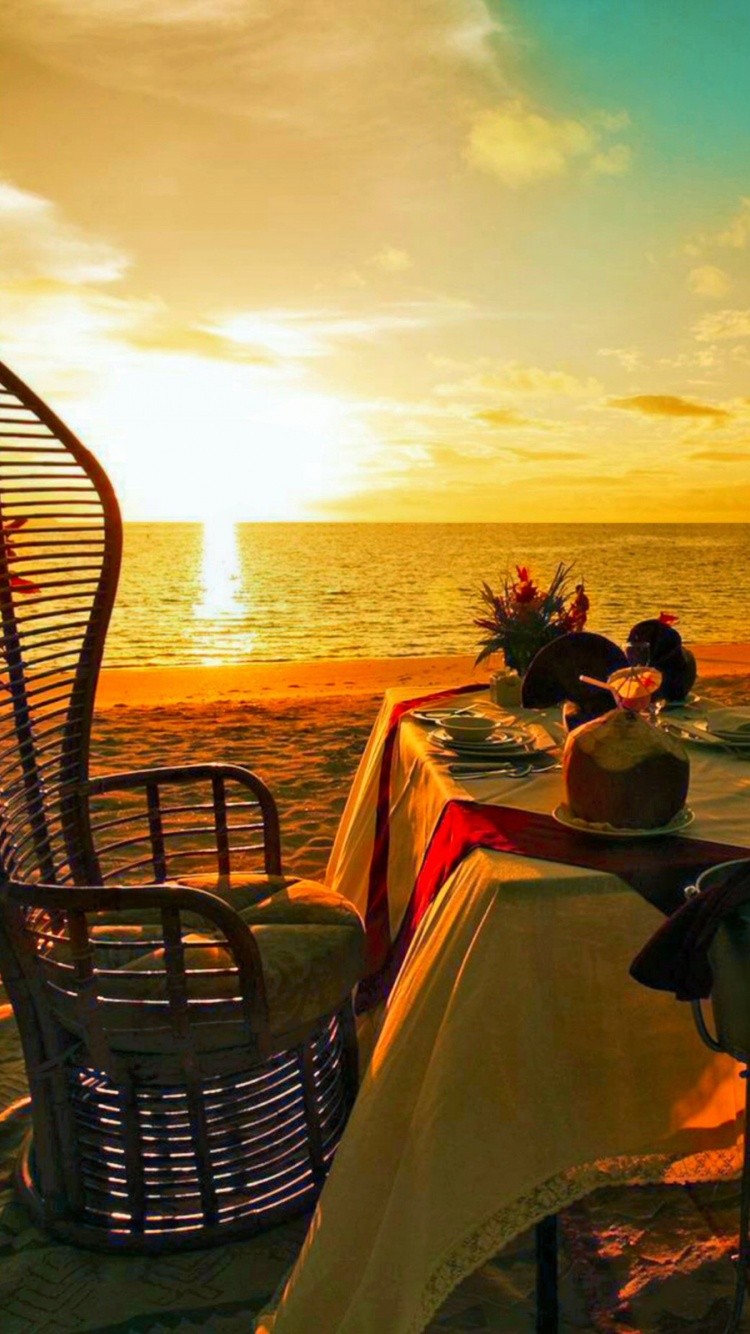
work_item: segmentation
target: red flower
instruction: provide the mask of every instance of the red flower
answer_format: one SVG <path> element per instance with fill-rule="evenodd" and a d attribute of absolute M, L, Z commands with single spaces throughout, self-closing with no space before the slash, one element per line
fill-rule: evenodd
<path fill-rule="evenodd" d="M 15 549 L 7 540 L 7 535 L 25 526 L 27 518 L 23 517 L 4 520 L 2 526 L 3 535 L 6 539 L 5 544 L 6 559 L 8 563 L 15 559 L 17 554 Z M 38 594 L 42 591 L 35 583 L 16 574 L 11 572 L 9 576 L 10 588 L 24 594 Z"/>
<path fill-rule="evenodd" d="M 658 619 L 660 623 L 669 626 L 678 623 L 679 617 L 671 613 L 662 610 Z"/>
<path fill-rule="evenodd" d="M 518 578 L 518 582 L 513 585 L 513 592 L 515 600 L 518 604 L 527 604 L 534 601 L 538 596 L 538 591 L 531 578 L 528 568 L 517 566 L 516 569 Z"/>

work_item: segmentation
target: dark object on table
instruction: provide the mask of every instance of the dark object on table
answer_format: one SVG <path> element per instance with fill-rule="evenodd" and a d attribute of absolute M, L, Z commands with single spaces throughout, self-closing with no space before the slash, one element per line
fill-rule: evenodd
<path fill-rule="evenodd" d="M 564 703 L 563 717 L 568 730 L 610 711 L 614 705 L 611 693 L 580 681 L 581 673 L 603 681 L 615 671 L 628 665 L 624 651 L 612 641 L 601 635 L 586 631 L 565 634 L 544 647 L 536 654 L 522 681 L 522 706 L 529 708 L 544 708 Z"/>
<path fill-rule="evenodd" d="M 0 968 L 20 1029 L 31 1096 L 33 1131 L 21 1150 L 18 1185 L 36 1220 L 72 1244 L 143 1252 L 204 1246 L 260 1230 L 309 1208 L 320 1191 L 356 1092 L 356 1057 L 351 992 L 364 970 L 364 931 L 353 908 L 323 886 L 282 877 L 278 815 L 272 795 L 258 777 L 237 765 L 195 763 L 89 779 L 89 740 L 96 682 L 119 573 L 122 531 L 117 501 L 102 468 L 57 417 L 16 377 L 0 365 L 0 405 L 7 451 L 0 462 L 0 610 L 5 663 L 0 701 L 3 812 L 0 833 Z M 125 806 L 112 809 L 114 792 L 129 793 Z"/>
<path fill-rule="evenodd" d="M 673 627 L 655 619 L 649 619 L 634 625 L 628 636 L 629 644 L 634 646 L 634 656 L 638 656 L 637 645 L 647 645 L 648 664 L 662 673 L 662 685 L 655 694 L 654 698 L 675 702 L 685 699 L 690 692 L 696 680 L 697 668 L 694 656 L 689 649 L 684 648 L 679 632 Z"/>
<path fill-rule="evenodd" d="M 636 981 L 654 989 L 673 991 L 679 1000 L 705 999 L 711 994 L 714 980 L 709 956 L 719 929 L 729 916 L 750 903 L 750 859 L 726 863 L 700 875 L 697 888 L 701 891 L 690 894 L 685 903 L 663 923 L 642 949 L 631 966 L 630 972 Z M 746 1020 L 750 1026 L 750 1003 Z M 747 1040 L 750 1047 L 750 1027 Z"/>

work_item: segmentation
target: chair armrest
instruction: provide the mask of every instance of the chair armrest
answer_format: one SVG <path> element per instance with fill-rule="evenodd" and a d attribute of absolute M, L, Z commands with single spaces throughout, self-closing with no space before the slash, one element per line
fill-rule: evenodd
<path fill-rule="evenodd" d="M 154 881 L 159 884 L 168 878 L 170 858 L 179 855 L 169 842 L 199 831 L 197 826 L 166 830 L 163 821 L 162 790 L 169 786 L 207 784 L 210 788 L 210 804 L 195 803 L 165 812 L 187 815 L 210 809 L 214 827 L 200 826 L 201 835 L 214 835 L 214 846 L 219 874 L 229 875 L 232 851 L 230 836 L 233 831 L 228 822 L 227 784 L 235 784 L 252 794 L 253 804 L 257 805 L 262 823 L 262 846 L 241 847 L 235 851 L 262 850 L 265 875 L 282 875 L 279 819 L 276 804 L 270 791 L 258 776 L 245 767 L 226 763 L 207 763 L 157 767 L 121 772 L 88 779 L 81 789 L 89 798 L 120 792 L 144 791 L 147 802 L 146 816 L 151 850 L 151 856 L 113 869 L 101 876 L 105 882 L 150 860 Z M 124 839 L 106 849 L 99 846 L 96 853 L 127 848 L 129 843 L 145 842 L 142 838 Z M 112 827 L 115 821 L 102 825 L 92 824 L 92 832 Z M 137 818 L 132 816 L 118 822 L 125 825 Z"/>
<path fill-rule="evenodd" d="M 8 887 L 9 898 L 18 908 L 42 910 L 58 923 L 67 922 L 70 942 L 80 983 L 95 978 L 94 950 L 91 943 L 87 915 L 104 912 L 158 909 L 161 917 L 166 971 L 170 993 L 187 1001 L 183 956 L 184 942 L 181 914 L 187 912 L 204 919 L 221 932 L 216 944 L 226 949 L 236 970 L 244 1017 L 260 1049 L 270 1046 L 268 1006 L 260 951 L 250 928 L 230 905 L 208 891 L 175 885 L 152 884 L 135 887 L 65 886 L 11 882 Z M 146 942 L 141 948 L 150 948 Z"/>

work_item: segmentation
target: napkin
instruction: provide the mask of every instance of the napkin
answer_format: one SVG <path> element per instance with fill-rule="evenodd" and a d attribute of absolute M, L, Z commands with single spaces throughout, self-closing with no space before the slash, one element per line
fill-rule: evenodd
<path fill-rule="evenodd" d="M 722 707 L 711 710 L 708 721 L 709 728 L 712 732 L 733 733 L 746 735 L 750 738 L 750 709 L 739 707 Z"/>

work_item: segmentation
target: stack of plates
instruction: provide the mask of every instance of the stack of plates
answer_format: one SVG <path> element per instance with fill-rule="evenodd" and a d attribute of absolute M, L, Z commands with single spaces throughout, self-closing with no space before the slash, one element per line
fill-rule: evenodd
<path fill-rule="evenodd" d="M 498 729 L 489 737 L 480 741 L 455 740 L 442 728 L 438 728 L 430 737 L 430 746 L 439 751 L 471 759 L 484 761 L 490 759 L 497 761 L 513 760 L 526 756 L 535 749 L 533 738 L 525 729 Z"/>

